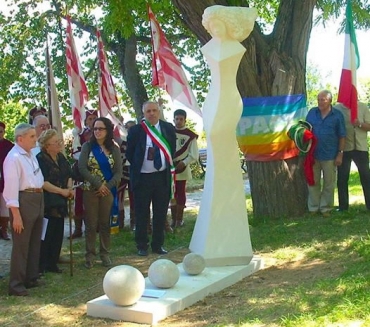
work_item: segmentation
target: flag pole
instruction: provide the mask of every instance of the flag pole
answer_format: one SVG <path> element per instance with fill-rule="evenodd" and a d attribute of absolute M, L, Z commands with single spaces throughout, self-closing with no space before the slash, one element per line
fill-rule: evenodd
<path fill-rule="evenodd" d="M 49 46 L 48 43 L 48 33 L 46 33 L 46 51 L 45 49 L 46 55 L 46 76 L 47 88 L 46 86 L 47 94 L 47 100 L 48 116 L 50 125 L 53 126 L 52 116 L 51 101 L 51 97 L 50 70 L 51 65 L 50 64 Z"/>

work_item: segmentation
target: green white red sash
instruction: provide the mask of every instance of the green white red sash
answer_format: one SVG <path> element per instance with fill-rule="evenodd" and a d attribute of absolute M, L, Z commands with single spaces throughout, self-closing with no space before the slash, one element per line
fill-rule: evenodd
<path fill-rule="evenodd" d="M 156 127 L 149 124 L 146 120 L 142 120 L 141 124 L 144 130 L 151 139 L 153 143 L 157 145 L 163 152 L 166 160 L 170 167 L 170 173 L 171 171 L 170 178 L 171 178 L 170 183 L 171 187 L 170 192 L 170 196 L 171 200 L 174 199 L 175 191 L 175 169 L 172 158 L 170 145 L 160 132 L 158 131 Z"/>

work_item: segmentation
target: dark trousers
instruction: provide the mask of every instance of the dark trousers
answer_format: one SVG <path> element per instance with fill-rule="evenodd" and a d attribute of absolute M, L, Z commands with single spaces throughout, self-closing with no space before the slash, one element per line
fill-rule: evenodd
<path fill-rule="evenodd" d="M 13 243 L 10 266 L 9 291 L 20 292 L 25 290 L 25 284 L 26 284 L 39 278 L 39 265 L 40 249 L 42 229 L 44 208 L 43 193 L 37 193 L 19 192 L 19 208 L 23 223 L 24 228 L 21 233 L 16 233 L 12 230 L 12 237 Z M 10 215 L 11 225 L 13 222 L 13 217 L 10 210 Z"/>
<path fill-rule="evenodd" d="M 136 219 L 135 241 L 138 249 L 148 250 L 149 240 L 147 232 L 147 227 L 150 217 L 150 204 L 152 204 L 153 218 L 152 216 L 153 229 L 151 247 L 154 250 L 160 249 L 164 242 L 164 228 L 170 197 L 170 185 L 168 184 L 167 171 L 140 175 L 140 180 L 135 187 L 133 191 L 134 195 L 134 200 Z"/>
<path fill-rule="evenodd" d="M 360 151 L 355 150 L 351 151 L 347 151 L 343 153 L 343 157 L 342 164 L 338 168 L 338 173 L 337 184 L 338 192 L 339 210 L 348 210 L 349 204 L 348 181 L 349 180 L 350 168 L 352 160 L 356 164 L 359 174 L 364 196 L 367 209 L 370 209 L 370 177 L 369 160 L 369 156 L 367 151 Z"/>
<path fill-rule="evenodd" d="M 43 241 L 41 241 L 40 258 L 40 272 L 48 271 L 54 271 L 57 269 L 57 265 L 59 258 L 62 246 L 64 231 L 64 217 L 51 217 L 47 217 L 48 223 L 45 236 Z"/>

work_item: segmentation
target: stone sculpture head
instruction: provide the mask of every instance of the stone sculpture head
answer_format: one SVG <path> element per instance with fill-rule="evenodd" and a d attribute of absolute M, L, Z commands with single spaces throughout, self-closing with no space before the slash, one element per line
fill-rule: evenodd
<path fill-rule="evenodd" d="M 253 29 L 255 20 L 257 17 L 257 11 L 255 8 L 241 7 L 233 7 L 216 5 L 205 8 L 202 18 L 202 24 L 211 35 L 214 38 L 222 40 L 236 40 L 240 42 L 247 38 Z"/>

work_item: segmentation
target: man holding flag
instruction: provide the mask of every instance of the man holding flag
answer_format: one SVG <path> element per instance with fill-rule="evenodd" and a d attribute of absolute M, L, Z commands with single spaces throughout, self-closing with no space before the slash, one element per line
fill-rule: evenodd
<path fill-rule="evenodd" d="M 370 210 L 370 178 L 369 159 L 367 138 L 367 134 L 370 129 L 370 112 L 366 104 L 359 102 L 357 106 L 357 117 L 351 124 L 351 111 L 341 103 L 336 103 L 335 108 L 342 112 L 344 118 L 346 130 L 346 135 L 342 163 L 338 168 L 337 173 L 337 178 L 338 198 L 339 206 L 338 211 L 347 211 L 349 207 L 349 202 L 348 183 L 352 161 L 355 163 L 359 174 L 367 209 Z"/>
<path fill-rule="evenodd" d="M 367 134 L 370 129 L 370 114 L 369 109 L 364 103 L 358 102 L 356 71 L 359 67 L 360 61 L 355 32 L 353 23 L 351 1 L 348 0 L 346 10 L 345 44 L 343 66 L 338 95 L 338 103 L 335 107 L 342 112 L 345 121 L 346 131 L 346 136 L 342 164 L 338 169 L 337 181 L 339 206 L 338 211 L 346 211 L 349 207 L 348 183 L 351 165 L 352 161 L 356 164 L 360 177 L 367 209 L 370 210 L 370 176 Z"/>
<path fill-rule="evenodd" d="M 163 248 L 164 238 L 164 227 L 170 199 L 173 194 L 173 179 L 175 172 L 172 160 L 176 149 L 176 136 L 174 127 L 170 124 L 159 119 L 160 115 L 159 106 L 157 102 L 150 101 L 143 103 L 143 109 L 144 119 L 141 123 L 130 128 L 127 139 L 127 145 L 126 156 L 130 164 L 130 181 L 134 196 L 134 202 L 136 217 L 136 222 L 135 239 L 139 256 L 147 256 L 148 252 L 149 242 L 147 230 L 150 214 L 150 206 L 152 203 L 153 213 L 153 230 L 151 246 L 153 252 L 159 254 L 165 254 L 168 252 Z"/>

